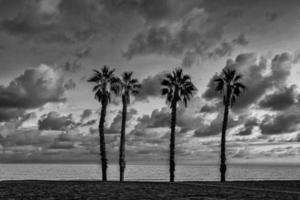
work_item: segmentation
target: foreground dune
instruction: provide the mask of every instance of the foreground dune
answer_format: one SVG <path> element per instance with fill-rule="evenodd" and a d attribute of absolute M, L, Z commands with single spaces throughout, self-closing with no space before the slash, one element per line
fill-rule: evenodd
<path fill-rule="evenodd" d="M 80 199 L 94 200 L 99 199 L 120 199 L 124 200 L 135 199 L 151 199 L 155 200 L 162 199 L 168 199 L 181 200 L 185 199 L 194 200 L 198 199 L 211 200 L 229 199 L 233 200 L 262 199 L 269 199 L 300 200 L 300 181 L 254 181 L 232 182 L 228 182 L 224 184 L 216 182 L 182 182 L 174 183 L 142 182 L 126 182 L 122 183 L 116 182 L 107 182 L 105 183 L 97 181 L 2 181 L 0 184 L 0 199 L 47 199 L 47 200 Z"/>

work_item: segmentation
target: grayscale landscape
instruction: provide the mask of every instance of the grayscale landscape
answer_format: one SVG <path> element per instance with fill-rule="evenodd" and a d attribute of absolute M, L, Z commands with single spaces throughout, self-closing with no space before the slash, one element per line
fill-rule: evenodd
<path fill-rule="evenodd" d="M 300 2 L 296 0 L 78 0 L 0 0 L 0 199 L 217 199 L 300 199 L 300 33 Z"/>

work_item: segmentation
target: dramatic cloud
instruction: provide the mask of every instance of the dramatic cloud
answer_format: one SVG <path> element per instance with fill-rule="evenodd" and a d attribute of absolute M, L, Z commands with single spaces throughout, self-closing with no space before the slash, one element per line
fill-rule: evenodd
<path fill-rule="evenodd" d="M 108 28 L 109 26 L 101 12 L 101 2 L 95 1 L 61 0 L 47 1 L 49 0 L 42 0 L 40 1 L 27 1 L 22 6 L 24 7 L 13 18 L 2 20 L 0 24 L 1 30 L 9 34 L 17 36 L 26 40 L 34 40 L 46 42 L 59 42 L 68 43 L 81 41 L 85 41 L 92 38 L 96 34 L 106 32 L 101 28 L 105 27 Z"/>
<path fill-rule="evenodd" d="M 39 67 L 32 69 L 27 70 L 21 75 L 11 82 L 7 87 L 3 86 L 0 86 L 0 107 L 13 108 L 35 108 L 43 105 L 48 102 L 62 102 L 65 100 L 64 96 L 63 80 L 60 74 L 52 68 L 46 65 L 40 65 Z"/>
<path fill-rule="evenodd" d="M 51 112 L 46 115 L 43 115 L 39 121 L 38 122 L 38 126 L 39 130 L 62 130 L 60 131 L 66 130 L 72 126 L 76 125 L 75 124 L 72 118 L 72 115 L 66 116 L 60 116 L 60 114 L 56 112 Z"/>
<path fill-rule="evenodd" d="M 140 92 L 136 97 L 136 100 L 143 101 L 148 100 L 149 97 L 157 97 L 161 96 L 161 82 L 164 77 L 164 73 L 160 73 L 153 76 L 149 76 L 141 81 L 141 84 L 142 88 Z"/>
<path fill-rule="evenodd" d="M 188 107 L 189 108 L 186 108 L 182 105 L 179 106 L 177 110 L 177 126 L 185 130 L 186 131 L 201 126 L 201 125 L 203 121 L 202 117 L 198 115 L 201 105 L 200 103 L 201 101 L 199 97 L 194 97 L 191 101 Z M 171 110 L 167 107 L 162 107 L 164 108 L 153 110 L 151 114 L 149 115 L 144 115 L 137 119 L 138 122 L 134 129 L 140 129 L 138 130 L 149 128 L 162 128 L 169 127 L 170 125 Z"/>
<path fill-rule="evenodd" d="M 200 113 L 214 113 L 219 109 L 217 108 L 221 105 L 218 104 L 216 105 L 212 105 L 206 104 L 202 106 L 200 110 Z"/>
<path fill-rule="evenodd" d="M 25 70 L 24 74 L 21 75 L 14 80 L 7 86 L 0 86 L 0 119 L 5 120 L 15 117 L 22 113 L 27 109 L 33 108 L 37 108 L 49 102 L 65 102 L 64 90 L 65 91 L 64 81 L 61 73 L 50 67 L 46 65 L 40 65 L 39 67 Z"/>
<path fill-rule="evenodd" d="M 275 134 L 280 134 L 292 132 L 297 130 L 298 124 L 299 126 L 300 120 L 299 115 L 295 114 L 287 114 L 281 113 L 273 117 L 268 115 L 264 117 L 263 121 L 261 122 L 260 127 L 262 134 L 268 135 Z"/>
<path fill-rule="evenodd" d="M 197 137 L 204 137 L 216 135 L 220 133 L 222 129 L 223 118 L 223 114 L 221 113 L 217 115 L 217 117 L 210 122 L 209 125 L 207 125 L 203 124 L 201 127 L 194 131 L 194 136 Z M 233 120 L 232 117 L 229 117 L 227 128 L 229 129 L 239 124 L 240 122 L 240 120 Z"/>
<path fill-rule="evenodd" d="M 277 91 L 271 94 L 266 96 L 263 100 L 259 102 L 259 106 L 262 108 L 268 108 L 274 110 L 282 110 L 286 109 L 291 106 L 296 102 L 296 98 L 295 91 L 296 86 L 294 85 L 292 85 L 292 86 L 288 88 L 288 87 L 281 88 Z"/>
<path fill-rule="evenodd" d="M 247 120 L 244 124 L 244 128 L 240 131 L 239 130 L 238 135 L 245 136 L 250 135 L 252 134 L 252 130 L 254 127 L 258 125 L 258 120 L 255 118 L 251 118 Z"/>
<path fill-rule="evenodd" d="M 9 121 L 12 119 L 16 119 L 17 117 L 22 115 L 25 111 L 25 109 L 15 108 L 0 108 L 0 122 L 4 122 Z"/>
<path fill-rule="evenodd" d="M 83 121 L 87 118 L 89 118 L 92 114 L 93 113 L 91 109 L 86 109 L 84 110 L 83 110 L 82 114 L 79 116 L 81 117 L 80 121 L 82 122 Z"/>
<path fill-rule="evenodd" d="M 297 162 L 299 157 L 300 125 L 300 96 L 298 86 L 299 68 L 300 52 L 297 48 L 298 18 L 299 2 L 292 0 L 284 3 L 278 0 L 253 1 L 249 0 L 187 0 L 34 0 L 0 0 L 0 67 L 0 162 L 99 162 L 99 105 L 92 98 L 91 87 L 86 81 L 93 67 L 107 65 L 115 66 L 117 76 L 124 71 L 134 71 L 141 81 L 143 87 L 140 94 L 133 99 L 138 102 L 128 109 L 126 136 L 126 161 L 167 162 L 169 152 L 171 109 L 162 101 L 160 84 L 164 74 L 164 70 L 181 62 L 183 67 L 199 66 L 202 70 L 191 69 L 195 83 L 203 93 L 203 97 L 194 96 L 186 107 L 178 105 L 176 128 L 176 157 L 179 162 L 214 162 L 219 159 L 221 134 L 224 108 L 221 95 L 214 92 L 215 84 L 213 80 L 216 72 L 221 73 L 220 63 L 237 70 L 244 75 L 243 81 L 248 88 L 230 111 L 226 136 L 228 157 L 232 162 L 251 159 L 275 162 L 275 158 Z M 109 162 L 117 162 L 122 118 L 120 98 L 112 98 L 112 103 L 109 107 L 105 126 L 107 154 Z M 149 112 L 150 107 L 145 110 L 146 103 L 155 104 L 156 109 Z M 202 82 L 207 80 L 205 76 L 212 77 L 207 86 Z M 250 49 L 263 54 L 246 53 Z M 293 53 L 279 53 L 287 49 Z M 228 59 L 231 55 L 237 55 L 234 59 Z M 283 34 L 284 30 L 289 30 L 289 34 Z"/>
<path fill-rule="evenodd" d="M 208 2 L 191 1 L 181 4 L 182 8 L 180 9 L 171 1 L 162 1 L 165 2 L 158 7 L 165 11 L 163 12 L 164 18 L 157 17 L 156 20 L 152 20 L 148 15 L 144 16 L 147 23 L 144 29 L 134 36 L 127 49 L 123 54 L 127 59 L 140 55 L 145 55 L 154 54 L 171 56 L 176 57 L 182 57 L 182 65 L 188 67 L 192 66 L 195 62 L 201 58 L 213 58 L 231 55 L 232 51 L 238 46 L 244 46 L 248 44 L 246 37 L 242 34 L 228 41 L 225 41 L 223 37 L 224 33 L 224 28 L 227 22 L 225 17 L 215 13 Z M 241 10 L 235 11 L 228 8 L 229 17 L 235 13 L 242 14 Z M 156 7 L 155 2 L 152 6 Z M 154 10 L 159 12 L 161 10 Z"/>
<path fill-rule="evenodd" d="M 180 19 L 176 21 L 167 23 L 162 23 L 149 26 L 135 36 L 130 43 L 127 50 L 123 54 L 126 58 L 130 59 L 135 56 L 140 55 L 156 54 L 167 55 L 178 57 L 184 55 L 182 65 L 189 67 L 196 61 L 197 57 L 201 57 L 205 58 L 210 57 L 230 55 L 235 45 L 246 45 L 248 43 L 244 36 L 242 35 L 230 42 L 223 41 L 220 47 L 216 47 L 223 39 L 223 26 L 221 22 L 212 18 L 203 8 L 194 8 L 191 12 L 187 13 Z"/>

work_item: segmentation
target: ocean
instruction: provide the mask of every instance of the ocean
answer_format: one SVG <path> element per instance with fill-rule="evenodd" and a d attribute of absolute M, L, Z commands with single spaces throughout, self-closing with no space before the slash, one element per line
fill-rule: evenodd
<path fill-rule="evenodd" d="M 77 180 L 80 179 L 84 180 L 89 179 L 101 179 L 101 167 L 96 164 L 0 164 L 0 180 L 68 180 L 73 179 Z M 286 165 L 264 164 L 263 165 L 257 164 L 232 164 L 228 166 L 227 180 L 300 180 L 300 165 Z M 137 164 L 135 165 L 131 164 L 126 166 L 125 180 L 136 181 L 168 181 L 169 176 L 168 165 L 149 165 Z M 219 180 L 219 165 L 199 165 L 193 164 L 191 165 L 177 165 L 176 170 L 176 181 L 214 181 Z M 118 180 L 119 174 L 118 169 L 118 165 L 109 165 L 108 170 L 108 180 Z"/>

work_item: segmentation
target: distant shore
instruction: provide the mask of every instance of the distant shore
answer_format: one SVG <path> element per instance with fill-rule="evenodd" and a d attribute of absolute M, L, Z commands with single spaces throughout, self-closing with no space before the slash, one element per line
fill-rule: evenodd
<path fill-rule="evenodd" d="M 211 200 L 228 199 L 232 200 L 263 199 L 300 199 L 300 180 L 290 181 L 236 181 L 223 183 L 211 181 L 212 182 L 178 182 L 174 183 L 160 182 L 121 182 L 82 181 L 47 181 L 29 180 L 27 181 L 0 181 L 0 199 L 45 199 L 49 200 L 64 199 L 85 199 L 89 200 L 104 199 L 120 199 L 124 200 L 135 199 L 151 199 L 155 200 L 160 199 L 188 199 L 192 200 L 200 199 Z"/>

